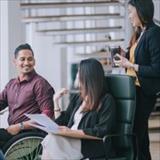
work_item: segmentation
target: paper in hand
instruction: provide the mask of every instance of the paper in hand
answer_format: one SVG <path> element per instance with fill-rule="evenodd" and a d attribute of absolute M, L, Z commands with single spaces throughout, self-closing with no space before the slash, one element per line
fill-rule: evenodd
<path fill-rule="evenodd" d="M 57 133 L 59 129 L 59 126 L 52 120 L 47 116 L 43 114 L 25 114 L 25 116 L 26 116 L 34 123 L 29 124 L 32 126 L 40 129 L 46 131 L 44 132 L 53 133 Z"/>

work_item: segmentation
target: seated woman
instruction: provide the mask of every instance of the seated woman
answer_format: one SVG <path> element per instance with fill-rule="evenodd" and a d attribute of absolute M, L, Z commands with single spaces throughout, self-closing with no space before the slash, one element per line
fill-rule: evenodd
<path fill-rule="evenodd" d="M 90 157 L 104 154 L 103 147 L 99 147 L 99 144 L 102 145 L 102 141 L 98 140 L 104 136 L 104 135 L 113 133 L 116 118 L 115 117 L 115 102 L 112 96 L 107 91 L 107 87 L 105 81 L 104 71 L 102 66 L 100 62 L 94 59 L 81 60 L 78 73 L 79 81 L 79 86 L 80 94 L 74 96 L 71 101 L 66 111 L 60 112 L 60 107 L 58 102 L 61 97 L 68 92 L 66 89 L 62 89 L 62 90 L 54 95 L 55 111 L 55 116 L 58 116 L 55 121 L 60 125 L 58 135 L 48 134 L 42 142 L 43 150 L 42 156 L 42 160 L 50 159 L 55 160 L 59 159 L 62 160 L 73 160 L 80 159 L 87 156 L 91 156 Z"/>

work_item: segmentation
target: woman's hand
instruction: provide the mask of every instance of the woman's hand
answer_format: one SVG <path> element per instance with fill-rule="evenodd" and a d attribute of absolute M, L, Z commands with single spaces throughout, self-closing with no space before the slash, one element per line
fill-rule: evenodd
<path fill-rule="evenodd" d="M 120 48 L 120 55 L 124 57 L 126 56 L 126 51 L 124 49 Z"/>
<path fill-rule="evenodd" d="M 125 68 L 133 68 L 133 64 L 131 62 L 130 63 L 128 59 L 118 54 L 116 54 L 114 59 L 113 60 L 115 64 L 115 65 L 124 67 Z"/>
<path fill-rule="evenodd" d="M 83 130 L 74 130 L 69 128 L 65 126 L 59 126 L 59 130 L 57 134 L 63 136 L 72 137 L 77 138 L 81 138 L 85 136 L 85 132 L 84 134 Z"/>
<path fill-rule="evenodd" d="M 59 99 L 64 95 L 68 93 L 68 89 L 64 88 L 61 89 L 61 90 L 55 93 L 53 98 L 54 100 L 54 114 L 55 118 L 57 118 L 61 115 L 61 111 L 62 107 L 60 107 L 59 103 Z"/>
<path fill-rule="evenodd" d="M 62 131 L 67 131 L 71 129 L 66 126 L 59 126 L 59 129 Z"/>
<path fill-rule="evenodd" d="M 54 101 L 58 101 L 62 96 L 68 93 L 68 89 L 64 88 L 62 88 L 62 89 L 54 94 Z"/>
<path fill-rule="evenodd" d="M 63 135 L 63 134 L 66 135 L 64 134 L 69 134 L 71 131 L 71 129 L 65 126 L 59 126 L 59 133 Z"/>
<path fill-rule="evenodd" d="M 83 139 L 81 138 L 90 139 L 102 139 L 94 136 L 88 135 L 87 135 L 82 131 L 84 130 L 78 130 L 80 129 L 74 130 L 69 128 L 65 126 L 59 126 L 59 132 L 57 134 L 62 136 L 66 136 L 69 137 Z"/>

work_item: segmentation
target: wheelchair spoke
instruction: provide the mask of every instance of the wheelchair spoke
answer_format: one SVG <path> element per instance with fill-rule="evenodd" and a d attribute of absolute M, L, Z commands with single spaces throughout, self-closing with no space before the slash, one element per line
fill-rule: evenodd
<path fill-rule="evenodd" d="M 6 151 L 5 158 L 7 160 L 40 160 L 40 156 L 42 149 L 42 147 L 40 143 L 41 143 L 42 139 L 41 137 L 36 138 L 36 137 L 28 137 L 21 139 L 22 140 L 16 142 L 16 144 L 11 145 L 7 152 Z"/>

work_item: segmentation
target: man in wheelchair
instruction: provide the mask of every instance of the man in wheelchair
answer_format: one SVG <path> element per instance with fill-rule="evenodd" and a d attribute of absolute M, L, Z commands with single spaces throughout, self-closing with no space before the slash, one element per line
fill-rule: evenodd
<path fill-rule="evenodd" d="M 0 111 L 8 107 L 9 109 L 8 123 L 9 125 L 6 129 L 0 128 L 0 149 L 2 149 L 6 143 L 8 141 L 14 136 L 21 132 L 26 131 L 33 128 L 29 125 L 29 121 L 28 118 L 23 114 L 26 113 L 40 113 L 45 114 L 50 117 L 53 118 L 53 102 L 52 97 L 53 99 L 54 90 L 52 87 L 42 76 L 38 75 L 34 69 L 35 64 L 35 60 L 33 51 L 30 45 L 28 44 L 21 44 L 15 49 L 14 56 L 14 63 L 17 69 L 18 73 L 18 77 L 10 80 L 3 91 L 0 94 Z"/>

